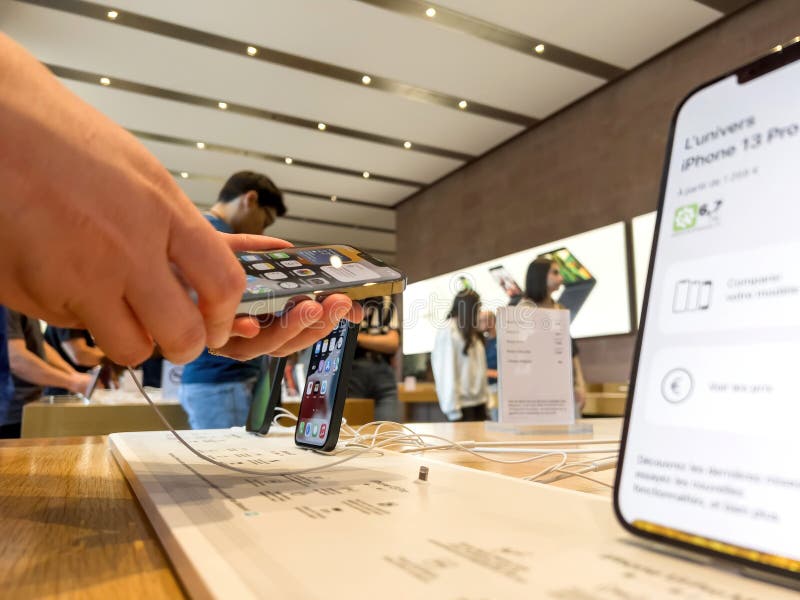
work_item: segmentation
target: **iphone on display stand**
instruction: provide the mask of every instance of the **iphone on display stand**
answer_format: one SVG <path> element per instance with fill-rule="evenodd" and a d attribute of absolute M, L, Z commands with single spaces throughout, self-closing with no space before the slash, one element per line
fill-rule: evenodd
<path fill-rule="evenodd" d="M 103 365 L 98 365 L 87 372 L 91 375 L 90 383 L 86 391 L 83 396 L 86 400 L 90 400 L 97 388 L 99 383 L 101 383 L 101 377 L 103 369 Z"/>
<path fill-rule="evenodd" d="M 800 185 L 800 42 L 776 47 L 770 54 L 695 90 L 680 105 L 673 118 L 662 183 L 644 304 L 632 370 L 614 498 L 616 517 L 629 532 L 654 542 L 681 549 L 747 575 L 800 588 L 800 478 L 797 463 L 797 426 L 800 414 L 795 374 L 800 347 L 800 241 L 797 230 L 800 208 L 796 195 Z"/>
<path fill-rule="evenodd" d="M 268 433 L 274 418 L 275 408 L 280 404 L 283 375 L 286 362 L 286 357 L 275 357 L 263 356 L 262 361 L 262 375 L 256 383 L 253 398 L 245 427 L 246 431 L 263 435 Z"/>
<path fill-rule="evenodd" d="M 343 319 L 332 332 L 312 347 L 305 385 L 302 396 L 295 433 L 295 442 L 299 446 L 325 451 L 332 451 L 337 445 L 341 425 L 351 367 L 355 352 L 360 325 Z"/>
<path fill-rule="evenodd" d="M 403 273 L 362 251 L 347 245 L 293 247 L 277 250 L 238 252 L 237 257 L 247 276 L 247 287 L 237 311 L 238 315 L 253 315 L 274 314 L 280 311 L 293 299 L 304 297 L 317 300 L 333 293 L 342 293 L 354 300 L 399 293 L 405 289 L 406 278 Z"/>

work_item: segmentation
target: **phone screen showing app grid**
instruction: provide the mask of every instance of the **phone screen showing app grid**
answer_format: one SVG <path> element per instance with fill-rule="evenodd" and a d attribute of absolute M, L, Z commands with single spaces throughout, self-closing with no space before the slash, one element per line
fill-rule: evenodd
<path fill-rule="evenodd" d="M 314 248 L 302 250 L 288 249 L 281 251 L 244 252 L 237 255 L 247 275 L 246 297 L 259 297 L 297 293 L 304 293 L 340 287 L 344 284 L 357 285 L 381 278 L 380 268 L 364 260 L 352 260 L 332 248 Z"/>
<path fill-rule="evenodd" d="M 312 348 L 306 384 L 301 401 L 296 436 L 296 440 L 316 445 L 323 445 L 328 435 L 341 368 L 341 364 L 349 328 L 348 321 L 342 320 L 334 330 L 325 338 L 317 342 Z"/>

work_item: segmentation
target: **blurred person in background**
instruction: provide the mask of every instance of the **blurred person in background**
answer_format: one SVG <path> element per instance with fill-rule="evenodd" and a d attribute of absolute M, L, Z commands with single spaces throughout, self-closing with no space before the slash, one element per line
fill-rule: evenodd
<path fill-rule="evenodd" d="M 78 372 L 86 373 L 104 361 L 105 355 L 101 349 L 97 347 L 90 333 L 84 329 L 73 329 L 57 327 L 48 324 L 44 334 L 44 339 L 59 355 L 68 365 Z M 45 395 L 62 395 L 70 393 L 66 388 L 49 386 L 44 391 Z"/>
<path fill-rule="evenodd" d="M 363 303 L 364 317 L 361 323 L 348 389 L 348 396 L 356 398 L 372 398 L 375 402 L 375 421 L 396 421 L 401 419 L 399 403 L 397 377 L 392 366 L 392 360 L 400 346 L 399 320 L 396 307 L 390 296 L 368 298 Z"/>
<path fill-rule="evenodd" d="M 86 393 L 92 377 L 85 373 L 79 373 L 63 360 L 56 350 L 45 342 L 40 321 L 9 309 L 6 321 L 6 333 L 8 340 L 8 354 L 10 371 L 13 377 L 14 392 L 11 401 L 0 407 L 0 437 L 19 437 L 21 432 L 22 409 L 25 404 L 40 399 L 45 385 L 64 389 L 71 393 Z"/>
<path fill-rule="evenodd" d="M 486 356 L 483 339 L 478 327 L 478 318 L 481 304 L 480 297 L 473 289 L 463 289 L 456 296 L 444 327 L 437 332 L 431 362 L 439 404 L 442 411 L 449 421 L 485 421 L 487 414 L 487 404 L 489 400 Z"/>
<path fill-rule="evenodd" d="M 184 367 L 178 394 L 193 429 L 227 428 L 244 424 L 250 408 L 258 379 L 262 374 L 262 360 L 258 357 L 244 362 L 213 354 L 206 348 L 199 357 Z M 232 175 L 220 190 L 217 202 L 203 215 L 214 228 L 221 232 L 254 235 L 260 234 L 280 216 L 284 215 L 286 211 L 281 191 L 266 175 L 250 171 L 241 171 Z"/>

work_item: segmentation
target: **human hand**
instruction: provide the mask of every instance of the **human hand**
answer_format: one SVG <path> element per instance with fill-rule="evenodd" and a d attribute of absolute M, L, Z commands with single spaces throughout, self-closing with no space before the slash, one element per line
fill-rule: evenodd
<path fill-rule="evenodd" d="M 257 328 L 257 333 L 251 337 L 242 335 L 232 337 L 224 346 L 212 349 L 212 353 L 243 361 L 263 355 L 278 356 L 285 356 L 306 348 L 327 335 L 344 318 L 354 322 L 360 322 L 363 317 L 362 307 L 342 294 L 334 294 L 317 303 L 307 298 L 301 299 L 278 317 L 268 315 L 256 318 L 244 317 L 248 322 L 247 326 L 237 325 L 238 330 Z"/>
<path fill-rule="evenodd" d="M 197 356 L 205 346 L 222 347 L 231 335 L 234 314 L 245 286 L 245 274 L 228 247 L 179 188 L 173 178 L 135 138 L 71 93 L 25 50 L 0 33 L 0 87 L 15 91 L 0 98 L 0 180 L 3 186 L 3 201 L 0 205 L 0 239 L 4 240 L 0 261 L 0 303 L 58 326 L 89 329 L 97 342 L 114 362 L 127 365 L 140 363 L 149 356 L 156 341 L 167 359 L 180 364 Z M 197 292 L 198 302 L 193 303 L 183 283 Z"/>
<path fill-rule="evenodd" d="M 68 389 L 72 392 L 78 394 L 86 394 L 91 383 L 92 378 L 90 374 L 86 373 L 75 372 L 70 375 Z"/>
<path fill-rule="evenodd" d="M 253 317 L 247 316 L 237 318 L 234 323 L 233 335 L 224 346 L 213 348 L 212 353 L 244 361 L 265 354 L 272 356 L 285 356 L 309 346 L 329 333 L 343 317 L 353 322 L 360 322 L 364 316 L 361 306 L 342 294 L 332 294 L 320 302 L 315 302 L 307 298 L 299 298 L 279 317 L 268 315 Z M 229 246 L 234 252 L 276 249 L 292 246 L 288 242 L 264 236 L 244 235 L 224 235 Z"/>
<path fill-rule="evenodd" d="M 99 382 L 103 384 L 103 388 L 113 390 L 120 389 L 119 379 L 125 368 L 114 363 L 106 357 L 103 360 L 99 377 Z"/>

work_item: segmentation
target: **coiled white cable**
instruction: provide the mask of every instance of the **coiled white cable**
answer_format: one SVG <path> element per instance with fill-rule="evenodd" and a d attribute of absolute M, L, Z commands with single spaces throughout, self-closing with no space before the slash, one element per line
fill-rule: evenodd
<path fill-rule="evenodd" d="M 490 462 L 505 464 L 518 464 L 531 463 L 545 458 L 558 457 L 560 461 L 525 479 L 533 481 L 553 472 L 560 472 L 567 476 L 582 476 L 583 472 L 600 469 L 590 468 L 580 472 L 561 470 L 567 467 L 587 464 L 589 462 L 567 463 L 567 454 L 610 453 L 618 449 L 580 449 L 549 446 L 613 444 L 620 441 L 613 439 L 522 442 L 478 442 L 467 440 L 462 442 L 450 440 L 441 436 L 416 432 L 406 425 L 389 421 L 374 421 L 354 429 L 343 420 L 342 426 L 343 440 L 342 448 L 334 456 L 351 451 L 347 456 L 322 465 L 292 470 L 260 470 L 237 467 L 217 460 L 197 450 L 182 437 L 172 426 L 149 396 L 131 368 L 127 367 L 128 372 L 138 390 L 156 413 L 163 424 L 178 441 L 198 458 L 221 468 L 246 475 L 269 476 L 287 476 L 324 471 L 376 450 L 396 447 L 400 452 L 409 453 L 451 449 L 464 452 Z M 273 424 L 280 426 L 280 420 L 285 419 L 296 422 L 297 417 L 282 407 L 278 407 L 273 418 Z M 517 459 L 504 459 L 489 457 L 488 453 L 522 453 L 534 455 Z M 435 445 L 426 443 L 425 439 L 443 442 Z M 371 426 L 375 432 L 364 433 Z M 523 448 L 532 444 L 537 447 Z M 317 453 L 327 456 L 333 455 L 326 453 Z"/>
<path fill-rule="evenodd" d="M 355 449 L 352 454 L 324 465 L 292 470 L 261 470 L 242 468 L 224 463 L 204 454 L 196 449 L 177 433 L 146 392 L 130 367 L 126 367 L 137 388 L 156 413 L 161 421 L 174 437 L 193 454 L 199 458 L 221 468 L 248 475 L 269 476 L 287 476 L 322 471 L 344 463 L 370 451 L 370 448 L 362 450 Z"/>

